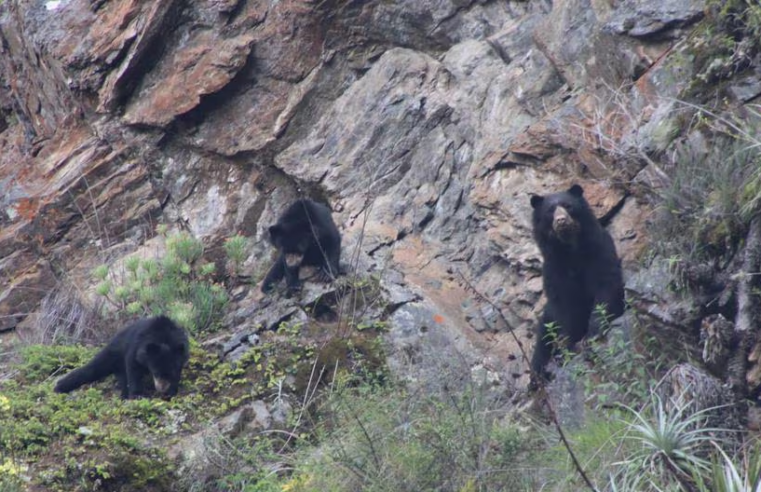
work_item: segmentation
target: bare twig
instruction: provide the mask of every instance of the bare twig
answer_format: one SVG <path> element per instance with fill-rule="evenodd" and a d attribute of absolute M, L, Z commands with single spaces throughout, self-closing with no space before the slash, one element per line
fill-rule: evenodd
<path fill-rule="evenodd" d="M 324 373 L 325 368 L 321 367 L 319 374 L 315 377 L 318 360 L 316 358 L 311 369 L 310 375 L 299 412 L 296 421 L 293 425 L 293 430 L 288 435 L 288 437 L 278 453 L 278 455 L 282 454 L 285 449 L 294 437 L 298 435 L 296 431 L 300 425 L 307 408 L 309 407 L 314 399 L 316 393 L 320 382 Z"/>
<path fill-rule="evenodd" d="M 543 379 L 531 369 L 530 359 L 524 348 L 522 343 L 512 329 L 509 332 L 515 341 L 521 353 L 523 360 L 527 363 L 531 373 L 531 378 L 537 382 L 540 400 L 544 402 L 551 420 L 557 431 L 563 445 L 567 451 L 577 471 L 588 487 L 592 492 L 597 492 L 596 488 L 589 478 L 584 470 L 566 437 L 550 399 Z M 474 293 L 476 297 L 486 303 L 497 313 L 501 320 L 507 326 L 511 326 L 500 310 L 492 300 L 480 292 L 475 287 L 462 273 L 458 271 L 461 278 L 466 285 L 467 289 Z"/>

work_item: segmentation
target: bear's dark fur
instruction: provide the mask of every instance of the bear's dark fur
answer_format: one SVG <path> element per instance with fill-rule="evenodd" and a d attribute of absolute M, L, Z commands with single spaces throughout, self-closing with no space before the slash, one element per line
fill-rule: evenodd
<path fill-rule="evenodd" d="M 585 336 L 595 336 L 604 322 L 596 307 L 603 304 L 608 320 L 620 316 L 624 310 L 624 287 L 621 266 L 612 238 L 599 222 L 585 200 L 581 186 L 573 185 L 569 190 L 545 196 L 535 195 L 531 197 L 534 237 L 543 257 L 543 288 L 548 301 L 538 326 L 532 363 L 532 377 L 546 378 L 545 367 L 555 349 L 553 341 L 549 339 L 547 325 L 552 323 L 557 329 L 556 335 L 567 339 L 569 349 Z"/>
<path fill-rule="evenodd" d="M 305 265 L 320 266 L 319 281 L 332 281 L 339 273 L 339 264 L 341 248 L 341 236 L 332 218 L 330 209 L 326 206 L 308 199 L 299 199 L 287 208 L 276 224 L 269 228 L 269 240 L 278 249 L 279 255 L 262 284 L 262 292 L 269 292 L 275 283 L 285 277 L 288 291 L 293 292 L 299 288 L 299 268 Z"/>
<path fill-rule="evenodd" d="M 177 394 L 182 369 L 189 357 L 189 345 L 187 333 L 170 319 L 164 316 L 138 320 L 121 331 L 87 364 L 71 372 L 58 381 L 54 390 L 59 393 L 67 393 L 85 384 L 98 381 L 112 374 L 116 376 L 121 392 L 122 398 L 133 398 L 142 394 L 144 377 L 150 373 L 157 392 L 170 396 Z"/>

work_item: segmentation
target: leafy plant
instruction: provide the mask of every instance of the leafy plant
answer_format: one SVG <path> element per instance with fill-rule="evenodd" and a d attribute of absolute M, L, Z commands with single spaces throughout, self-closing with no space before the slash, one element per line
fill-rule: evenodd
<path fill-rule="evenodd" d="M 664 362 L 664 355 L 660 352 L 661 346 L 653 339 L 636 323 L 627 330 L 621 329 L 611 329 L 609 317 L 605 313 L 604 306 L 596 306 L 595 313 L 602 321 L 600 330 L 604 337 L 588 338 L 582 356 L 568 367 L 576 380 L 580 381 L 584 386 L 587 402 L 597 409 L 609 405 L 613 402 L 630 403 L 648 400 L 650 393 L 650 388 L 655 384 Z"/>
<path fill-rule="evenodd" d="M 619 409 L 602 413 L 593 413 L 588 416 L 582 426 L 566 429 L 566 436 L 573 448 L 582 466 L 596 483 L 602 483 L 611 480 L 610 474 L 616 470 L 614 463 L 624 460 L 632 445 L 624 439 L 628 426 L 627 415 L 622 414 Z M 544 446 L 532 445 L 529 438 L 521 445 L 528 449 L 535 448 L 528 459 L 527 468 L 536 470 L 535 490 L 573 491 L 583 490 L 585 486 L 575 469 L 566 449 L 559 442 L 557 434 L 544 426 L 535 424 L 532 430 L 542 439 Z M 620 481 L 612 480 L 617 485 Z"/>
<path fill-rule="evenodd" d="M 124 429 L 131 406 L 136 404 L 161 406 L 161 400 L 144 400 L 140 403 L 102 397 L 102 392 L 94 388 L 80 390 L 74 396 L 52 393 L 52 374 L 59 374 L 64 369 L 80 365 L 92 356 L 92 350 L 73 346 L 51 346 L 33 345 L 22 348 L 15 378 L 3 381 L 0 402 L 0 456 L 13 456 L 18 459 L 0 461 L 0 490 L 14 490 L 11 486 L 15 479 L 26 475 L 26 467 L 31 468 L 27 479 L 47 490 L 91 490 L 95 483 L 110 484 L 129 478 L 131 485 L 121 490 L 152 490 L 165 484 L 171 473 L 161 451 L 145 442 L 146 435 L 163 426 L 163 422 L 143 418 L 148 414 L 135 414 L 133 419 L 142 423 L 129 431 Z M 132 473 L 141 472 L 140 480 L 132 480 Z M 44 474 L 38 467 L 46 456 Z M 109 456 L 108 460 L 94 459 L 105 454 Z"/>
<path fill-rule="evenodd" d="M 124 310 L 131 315 L 150 315 L 167 314 L 194 333 L 212 328 L 221 315 L 222 311 L 228 300 L 226 291 L 210 277 L 214 274 L 214 263 L 203 263 L 203 244 L 186 233 L 177 233 L 166 238 L 166 254 L 160 259 L 132 257 L 124 261 L 125 274 L 122 278 L 109 277 L 107 267 L 99 266 L 93 272 L 93 276 L 101 281 L 95 291 L 109 301 L 112 306 L 120 310 Z"/>
<path fill-rule="evenodd" d="M 246 258 L 247 254 L 246 250 L 248 241 L 246 237 L 237 234 L 226 239 L 224 243 L 224 247 L 232 273 L 235 275 L 239 275 L 241 270 L 242 265 Z"/>
<path fill-rule="evenodd" d="M 750 38 L 753 43 L 759 43 L 761 39 L 761 6 L 755 0 L 710 0 L 708 3 L 709 10 L 715 11 L 715 17 L 724 24 L 723 26 L 729 33 L 733 35 L 735 40 L 739 41 L 745 38 Z"/>
<path fill-rule="evenodd" d="M 652 392 L 650 403 L 643 412 L 624 406 L 634 419 L 629 425 L 631 432 L 626 435 L 627 439 L 635 444 L 630 455 L 622 463 L 624 474 L 646 474 L 652 482 L 670 486 L 681 485 L 691 491 L 693 475 L 701 475 L 711 470 L 706 456 L 711 444 L 717 440 L 713 433 L 727 430 L 705 427 L 705 416 L 711 409 L 691 412 L 688 404 L 684 404 L 679 400 L 665 404 L 657 393 Z"/>
<path fill-rule="evenodd" d="M 2 459 L 2 454 L 0 454 L 0 489 L 4 492 L 20 492 L 25 490 L 23 477 L 27 471 L 27 467 L 9 458 Z"/>
<path fill-rule="evenodd" d="M 747 449 L 737 457 L 736 461 L 732 460 L 722 448 L 715 446 L 719 457 L 713 460 L 710 473 L 707 480 L 701 474 L 695 474 L 698 492 L 761 492 L 761 446 L 757 443 Z"/>
<path fill-rule="evenodd" d="M 670 185 L 660 191 L 661 199 L 660 210 L 653 228 L 653 243 L 664 257 L 680 257 L 693 261 L 699 261 L 731 254 L 743 238 L 758 195 L 754 190 L 755 177 L 761 168 L 761 156 L 757 149 L 740 140 L 718 136 L 709 153 L 701 153 L 685 145 L 678 152 Z"/>

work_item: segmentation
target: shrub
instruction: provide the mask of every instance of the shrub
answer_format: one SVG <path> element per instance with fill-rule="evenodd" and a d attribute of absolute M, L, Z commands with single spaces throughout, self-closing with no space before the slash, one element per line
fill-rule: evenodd
<path fill-rule="evenodd" d="M 162 451 L 147 442 L 146 436 L 162 426 L 164 422 L 154 419 L 155 412 L 165 412 L 166 405 L 160 400 L 123 401 L 119 399 L 104 398 L 102 392 L 94 388 L 80 390 L 74 396 L 52 393 L 53 376 L 64 369 L 80 365 L 92 356 L 92 350 L 73 346 L 48 346 L 35 345 L 22 348 L 15 378 L 3 381 L 0 391 L 0 490 L 13 490 L 12 485 L 22 478 L 47 490 L 70 491 L 92 490 L 99 483 L 106 488 L 113 484 L 128 481 L 120 490 L 128 491 L 149 490 L 165 490 L 171 473 Z M 141 421 L 141 425 L 126 428 L 128 418 Z M 133 409 L 147 405 L 153 408 L 152 412 Z M 1 459 L 12 455 L 16 460 Z M 35 469 L 28 476 L 27 467 Z M 139 479 L 133 476 L 140 471 Z"/>
<path fill-rule="evenodd" d="M 407 391 L 399 387 L 380 388 L 364 385 L 359 387 L 338 389 L 320 408 L 321 419 L 317 434 L 320 445 L 319 451 L 306 451 L 294 465 L 294 473 L 286 483 L 290 491 L 329 490 L 333 491 L 462 490 L 518 490 L 525 485 L 515 462 L 520 448 L 520 435 L 516 427 L 505 422 L 500 407 L 488 398 L 486 389 L 476 388 L 460 393 L 448 393 L 442 398 Z"/>
<path fill-rule="evenodd" d="M 224 247 L 228 261 L 228 267 L 232 275 L 240 275 L 241 267 L 247 256 L 247 247 L 248 239 L 245 237 L 238 234 L 226 239 L 224 243 Z"/>
<path fill-rule="evenodd" d="M 694 113 L 691 138 L 676 145 L 670 162 L 664 164 L 666 182 L 656 190 L 656 214 L 650 230 L 654 255 L 668 259 L 681 270 L 680 276 L 697 283 L 693 268 L 699 265 L 710 267 L 733 256 L 741 245 L 749 229 L 751 220 L 761 209 L 761 140 L 757 137 L 761 122 L 761 114 L 748 107 L 743 119 L 715 114 L 704 108 L 685 103 L 680 103 Z M 710 137 L 710 146 L 705 142 Z"/>
<path fill-rule="evenodd" d="M 223 287 L 213 281 L 214 263 L 203 263 L 203 244 L 186 233 L 177 233 L 166 238 L 166 255 L 160 259 L 131 257 L 124 261 L 125 274 L 119 281 L 113 276 L 109 276 L 109 268 L 102 265 L 93 270 L 93 276 L 101 282 L 95 291 L 107 300 L 113 306 L 134 316 L 145 316 L 166 314 L 194 333 L 213 328 L 219 319 L 228 300 L 226 292 Z"/>

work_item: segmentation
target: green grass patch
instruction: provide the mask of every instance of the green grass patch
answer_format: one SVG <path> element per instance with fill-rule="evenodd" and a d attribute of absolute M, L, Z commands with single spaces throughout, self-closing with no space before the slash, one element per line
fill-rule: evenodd
<path fill-rule="evenodd" d="M 179 394 L 170 400 L 154 398 L 122 400 L 113 376 L 65 395 L 52 392 L 55 381 L 65 373 L 88 362 L 95 353 L 93 348 L 73 346 L 30 345 L 20 349 L 17 361 L 11 369 L 14 376 L 0 383 L 0 485 L 5 491 L 30 479 L 32 486 L 54 491 L 120 490 L 125 491 L 169 491 L 176 480 L 174 465 L 164 451 L 182 435 L 208 428 L 209 422 L 226 415 L 248 402 L 296 392 L 297 385 L 305 392 L 325 383 L 336 368 L 340 374 L 376 372 L 363 367 L 381 358 L 368 352 L 372 346 L 359 340 L 371 334 L 367 332 L 357 333 L 357 338 L 320 348 L 305 337 L 298 326 L 284 326 L 281 330 L 262 334 L 262 340 L 233 363 L 221 361 L 216 353 L 191 340 L 190 359 L 184 371 Z M 267 449 L 283 445 L 283 440 L 269 444 L 255 440 L 235 446 L 257 458 Z M 253 476 L 243 472 L 227 476 L 220 484 L 250 483 Z M 314 377 L 315 360 L 320 365 L 330 365 L 324 370 L 316 370 L 323 378 Z"/>
<path fill-rule="evenodd" d="M 317 448 L 305 449 L 292 465 L 294 472 L 281 483 L 282 490 L 299 491 L 329 490 L 334 491 L 459 490 L 526 490 L 517 462 L 521 438 L 518 429 L 503 419 L 504 415 L 485 392 L 480 389 L 449 394 L 441 398 L 409 392 L 399 387 L 361 385 L 357 387 L 343 386 L 332 394 L 317 412 L 318 422 L 314 436 Z"/>
<path fill-rule="evenodd" d="M 628 424 L 623 418 L 625 413 L 615 411 L 591 413 L 582 427 L 565 429 L 566 436 L 582 467 L 594 484 L 606 484 L 615 470 L 612 464 L 624 458 L 632 446 L 626 447 L 625 435 L 628 431 Z M 543 490 L 562 491 L 573 491 L 584 490 L 586 486 L 575 467 L 566 449 L 561 444 L 553 429 L 536 427 L 536 431 L 543 435 L 544 444 L 536 448 L 530 459 L 533 483 L 537 486 L 543 485 Z"/>

